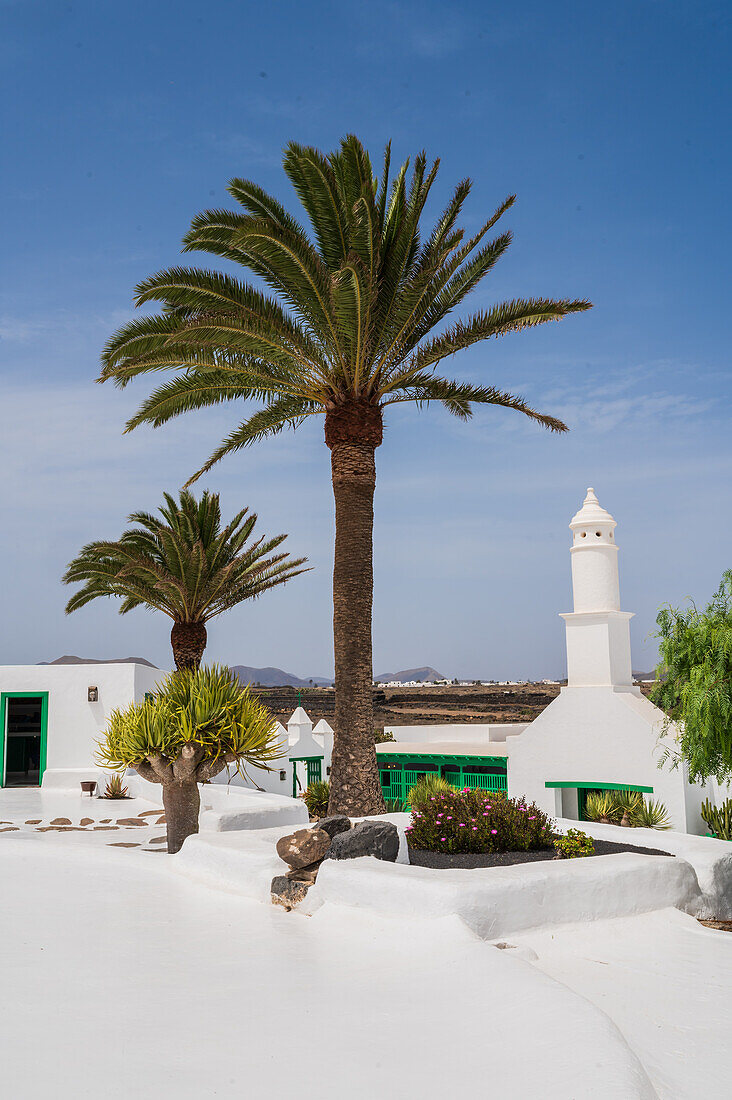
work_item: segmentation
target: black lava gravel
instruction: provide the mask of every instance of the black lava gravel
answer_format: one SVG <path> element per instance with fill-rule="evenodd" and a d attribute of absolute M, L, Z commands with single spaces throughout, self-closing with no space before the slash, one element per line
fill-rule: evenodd
<path fill-rule="evenodd" d="M 556 854 L 554 848 L 531 851 L 515 851 L 496 853 L 446 853 L 419 850 L 409 847 L 409 858 L 412 865 L 435 869 L 469 869 L 507 866 L 540 861 L 553 860 Z M 627 852 L 647 855 L 667 856 L 671 854 L 659 850 L 600 840 L 594 840 L 595 856 L 623 853 Z"/>

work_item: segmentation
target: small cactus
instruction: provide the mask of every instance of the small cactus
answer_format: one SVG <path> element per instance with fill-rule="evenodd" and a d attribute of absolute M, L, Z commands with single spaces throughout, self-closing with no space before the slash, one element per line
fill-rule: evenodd
<path fill-rule="evenodd" d="M 732 840 L 732 799 L 727 799 L 720 807 L 714 806 L 708 798 L 701 806 L 700 811 L 701 816 L 707 824 L 715 837 L 725 840 Z"/>

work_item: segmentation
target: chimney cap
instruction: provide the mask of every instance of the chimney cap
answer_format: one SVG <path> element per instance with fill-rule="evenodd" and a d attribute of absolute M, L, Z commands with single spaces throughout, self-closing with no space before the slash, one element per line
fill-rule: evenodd
<path fill-rule="evenodd" d="M 581 508 L 574 516 L 569 525 L 571 529 L 600 523 L 611 525 L 614 529 L 616 522 L 610 513 L 605 510 L 600 504 L 593 488 L 589 487 Z"/>

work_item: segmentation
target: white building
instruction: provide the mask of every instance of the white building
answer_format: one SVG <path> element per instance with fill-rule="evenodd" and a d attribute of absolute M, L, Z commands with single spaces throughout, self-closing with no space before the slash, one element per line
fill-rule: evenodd
<path fill-rule="evenodd" d="M 421 773 L 437 772 L 455 783 L 490 790 L 508 790 L 509 795 L 533 800 L 552 816 L 580 819 L 589 790 L 635 789 L 665 804 L 675 830 L 704 834 L 707 828 L 699 814 L 700 801 L 716 792 L 689 784 L 683 768 L 657 767 L 663 748 L 664 714 L 645 697 L 632 681 L 629 623 L 632 614 L 620 610 L 618 555 L 613 517 L 601 507 L 592 488 L 570 524 L 573 536 L 571 549 L 573 612 L 565 614 L 568 682 L 554 701 L 530 724 L 461 724 L 387 728 L 397 741 L 376 746 L 384 792 L 402 799 Z M 667 733 L 674 738 L 674 726 Z"/>
<path fill-rule="evenodd" d="M 104 774 L 94 759 L 96 745 L 113 710 L 142 700 L 167 675 L 159 669 L 136 663 L 113 662 L 69 665 L 20 665 L 0 666 L 0 730 L 2 737 L 0 760 L 0 786 L 35 785 L 78 789 L 81 780 L 101 781 Z"/>
<path fill-rule="evenodd" d="M 327 778 L 330 771 L 333 743 L 333 730 L 323 718 L 313 730 L 312 722 L 303 708 L 299 705 L 289 719 L 287 729 L 280 723 L 276 722 L 282 756 L 272 762 L 270 770 L 247 768 L 242 775 L 232 767 L 222 772 L 214 779 L 214 783 L 225 783 L 263 790 L 267 792 L 297 797 L 302 794 L 311 782 Z"/>
<path fill-rule="evenodd" d="M 0 786 L 38 786 L 78 790 L 81 781 L 96 781 L 102 790 L 110 774 L 96 762 L 95 752 L 113 710 L 143 701 L 169 673 L 140 663 L 113 662 L 48 665 L 0 665 Z M 314 730 L 305 709 L 298 707 L 290 718 L 287 729 L 276 722 L 283 757 L 272 762 L 271 770 L 250 768 L 242 775 L 232 768 L 221 773 L 213 782 L 228 783 L 288 796 L 300 795 L 313 779 L 328 777 L 332 753 L 333 729 L 322 719 Z"/>
<path fill-rule="evenodd" d="M 582 507 L 569 524 L 574 537 L 570 548 L 574 610 L 561 616 L 565 620 L 568 684 L 519 738 L 508 738 L 508 783 L 510 794 L 529 797 L 552 815 L 578 819 L 588 790 L 635 789 L 666 804 L 674 829 L 700 834 L 707 830 L 698 813 L 705 790 L 689 784 L 682 768 L 658 767 L 665 715 L 633 686 L 629 626 L 631 613 L 620 611 L 618 547 L 615 541 L 616 522 L 589 488 Z"/>

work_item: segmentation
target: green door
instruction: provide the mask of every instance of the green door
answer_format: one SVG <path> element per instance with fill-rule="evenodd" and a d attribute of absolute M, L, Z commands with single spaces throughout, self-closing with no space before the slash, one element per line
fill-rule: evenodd
<path fill-rule="evenodd" d="M 46 765 L 48 712 L 48 692 L 5 692 L 0 695 L 0 729 L 2 736 L 0 759 L 0 786 L 36 786 L 41 784 Z"/>

